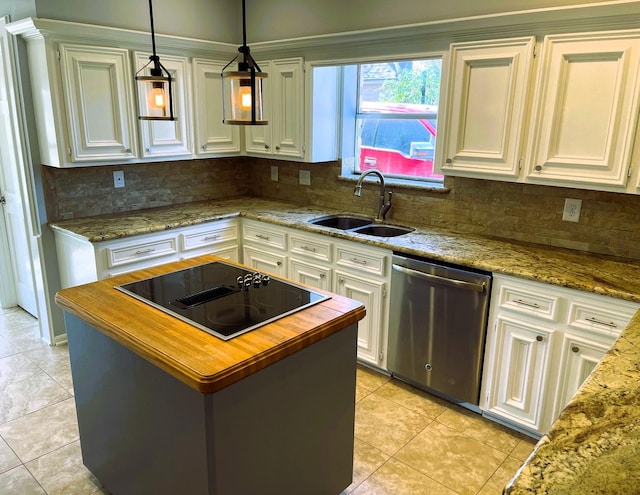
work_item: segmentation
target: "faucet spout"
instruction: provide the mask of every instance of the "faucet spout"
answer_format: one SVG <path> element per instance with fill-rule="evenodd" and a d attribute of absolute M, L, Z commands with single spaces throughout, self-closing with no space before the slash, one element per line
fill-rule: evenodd
<path fill-rule="evenodd" d="M 379 171 L 375 169 L 369 169 L 361 174 L 354 188 L 354 195 L 360 197 L 362 190 L 364 178 L 370 175 L 375 175 L 378 177 L 380 184 L 380 194 L 376 220 L 383 220 L 391 207 L 392 191 L 389 191 L 388 200 L 385 199 L 386 193 L 386 189 L 384 175 Z"/>

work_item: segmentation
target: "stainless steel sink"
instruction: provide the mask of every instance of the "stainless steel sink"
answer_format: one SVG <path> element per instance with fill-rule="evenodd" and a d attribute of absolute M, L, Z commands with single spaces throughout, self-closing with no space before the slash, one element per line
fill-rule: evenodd
<path fill-rule="evenodd" d="M 325 217 L 317 218 L 310 221 L 311 224 L 344 230 L 349 230 L 365 226 L 373 223 L 373 220 L 368 218 L 349 215 L 331 215 Z"/>
<path fill-rule="evenodd" d="M 394 237 L 412 232 L 415 229 L 399 226 L 375 223 L 373 219 L 353 215 L 343 214 L 314 218 L 308 222 L 314 225 L 328 227 L 365 235 L 380 237 Z"/>
<path fill-rule="evenodd" d="M 373 225 L 363 226 L 363 227 L 354 229 L 353 232 L 355 233 L 379 237 L 393 237 L 406 234 L 414 231 L 414 229 L 410 228 L 389 225 L 377 224 L 371 224 Z"/>

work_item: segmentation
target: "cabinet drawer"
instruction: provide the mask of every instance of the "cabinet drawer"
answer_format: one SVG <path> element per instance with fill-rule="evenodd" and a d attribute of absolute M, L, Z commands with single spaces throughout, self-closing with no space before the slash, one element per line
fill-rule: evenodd
<path fill-rule="evenodd" d="M 225 224 L 186 232 L 180 235 L 181 245 L 182 252 L 209 246 L 213 246 L 225 242 L 237 240 L 237 228 L 235 224 L 231 225 Z"/>
<path fill-rule="evenodd" d="M 331 262 L 331 243 L 314 237 L 300 235 L 293 233 L 290 236 L 290 252 L 295 254 L 328 262 Z"/>
<path fill-rule="evenodd" d="M 499 298 L 499 304 L 500 308 L 509 310 L 516 313 L 531 316 L 550 321 L 558 321 L 558 317 L 559 308 L 562 298 L 555 295 L 546 294 L 536 290 L 523 284 L 522 286 L 509 283 L 502 283 L 500 287 Z"/>
<path fill-rule="evenodd" d="M 165 238 L 157 239 L 133 244 L 129 244 L 118 247 L 109 247 L 105 249 L 106 258 L 108 267 L 117 267 L 141 261 L 174 254 L 178 253 L 176 237 L 167 237 Z"/>
<path fill-rule="evenodd" d="M 610 307 L 594 304 L 589 301 L 575 301 L 570 304 L 569 310 L 568 325 L 572 327 L 588 331 L 591 333 L 607 336 L 611 335 L 616 336 L 627 326 L 635 311 L 631 309 L 622 308 L 617 305 L 613 305 Z"/>
<path fill-rule="evenodd" d="M 385 259 L 388 257 L 383 253 L 377 253 L 360 249 L 356 247 L 339 245 L 336 248 L 336 264 L 340 266 L 347 267 L 354 270 L 384 276 L 385 272 Z"/>
<path fill-rule="evenodd" d="M 243 223 L 243 241 L 248 242 L 254 242 L 263 245 L 283 250 L 286 250 L 287 246 L 286 241 L 286 235 L 284 232 L 280 232 L 274 229 L 270 229 L 262 225 L 258 225 L 251 223 Z"/>

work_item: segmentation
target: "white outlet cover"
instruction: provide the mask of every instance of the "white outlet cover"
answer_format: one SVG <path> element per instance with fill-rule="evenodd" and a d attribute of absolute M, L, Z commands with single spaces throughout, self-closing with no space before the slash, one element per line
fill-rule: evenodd
<path fill-rule="evenodd" d="M 121 188 L 125 187 L 124 172 L 125 171 L 113 171 L 114 188 Z"/>
<path fill-rule="evenodd" d="M 566 198 L 564 206 L 562 220 L 572 222 L 579 222 L 582 200 L 577 199 Z"/>
<path fill-rule="evenodd" d="M 299 184 L 302 185 L 310 185 L 311 183 L 311 175 L 309 170 L 300 170 L 299 173 Z"/>
<path fill-rule="evenodd" d="M 278 166 L 274 165 L 272 165 L 271 168 L 271 181 L 278 181 Z"/>

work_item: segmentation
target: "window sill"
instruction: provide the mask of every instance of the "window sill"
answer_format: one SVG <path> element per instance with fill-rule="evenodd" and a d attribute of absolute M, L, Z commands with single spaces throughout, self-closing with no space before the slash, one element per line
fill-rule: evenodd
<path fill-rule="evenodd" d="M 394 189 L 402 189 L 443 194 L 447 194 L 452 190 L 442 183 L 426 182 L 399 179 L 397 178 L 385 177 L 385 186 L 393 186 Z M 356 183 L 360 175 L 340 175 L 337 180 Z M 378 182 L 377 178 L 368 178 L 364 181 Z"/>

